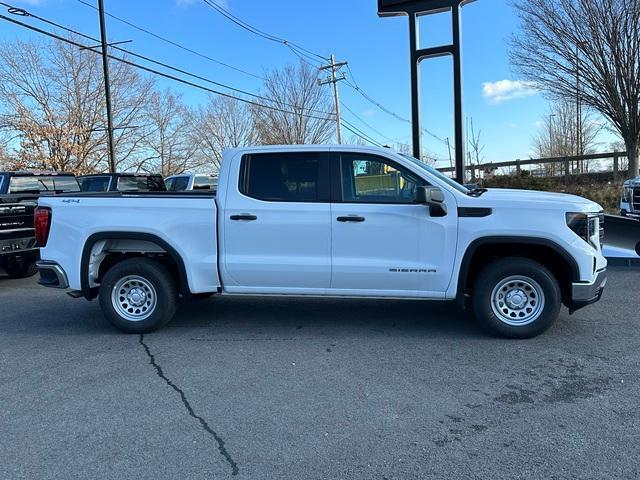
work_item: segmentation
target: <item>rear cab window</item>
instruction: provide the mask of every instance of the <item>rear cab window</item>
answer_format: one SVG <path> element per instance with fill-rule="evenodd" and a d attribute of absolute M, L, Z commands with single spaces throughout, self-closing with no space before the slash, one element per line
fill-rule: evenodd
<path fill-rule="evenodd" d="M 125 192 L 138 191 L 150 191 L 154 192 L 161 191 L 167 191 L 162 177 L 154 175 L 148 176 L 128 175 L 126 176 L 119 176 L 117 183 L 116 190 Z"/>
<path fill-rule="evenodd" d="M 71 193 L 80 191 L 80 187 L 77 179 L 73 176 L 52 176 L 31 175 L 27 176 L 15 176 L 11 177 L 9 185 L 9 193 L 13 194 L 26 193 L 41 193 L 45 192 L 60 193 Z"/>
<path fill-rule="evenodd" d="M 173 177 L 175 178 L 170 179 L 170 184 L 168 181 L 166 186 L 169 191 L 184 191 L 188 189 L 189 177 L 185 176 Z"/>
<path fill-rule="evenodd" d="M 194 181 L 193 190 L 215 190 L 217 187 L 217 177 L 209 176 L 199 176 L 201 175 L 195 177 Z"/>
<path fill-rule="evenodd" d="M 81 190 L 84 192 L 105 192 L 109 190 L 110 181 L 110 177 L 106 176 L 102 176 L 100 177 L 89 177 L 81 178 L 80 181 Z"/>
<path fill-rule="evenodd" d="M 285 152 L 279 153 L 253 154 L 244 156 L 241 164 L 239 190 L 244 195 L 258 200 L 276 202 L 329 202 L 329 161 L 320 161 L 322 153 L 318 152 Z"/>

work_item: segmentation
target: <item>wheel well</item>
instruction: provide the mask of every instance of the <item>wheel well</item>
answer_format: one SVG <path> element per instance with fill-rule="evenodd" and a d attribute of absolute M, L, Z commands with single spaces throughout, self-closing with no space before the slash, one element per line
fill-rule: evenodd
<path fill-rule="evenodd" d="M 163 265 L 171 274 L 178 284 L 179 289 L 181 289 L 179 281 L 180 277 L 178 264 L 176 262 L 169 254 L 165 253 L 133 252 L 107 252 L 99 267 L 97 277 L 95 282 L 100 284 L 107 271 L 117 264 L 125 260 L 139 257 L 152 259 Z"/>
<path fill-rule="evenodd" d="M 190 291 L 183 261 L 177 251 L 163 240 L 152 235 L 135 233 L 126 233 L 115 232 L 95 234 L 88 239 L 83 250 L 81 266 L 81 276 L 82 290 L 86 299 L 96 298 L 98 287 L 95 285 L 100 283 L 106 272 L 119 262 L 129 259 L 138 257 L 151 258 L 166 267 L 175 279 L 180 293 L 184 295 L 190 295 Z"/>
<path fill-rule="evenodd" d="M 488 264 L 498 259 L 508 257 L 518 257 L 527 258 L 538 262 L 548 268 L 558 281 L 562 294 L 563 303 L 567 304 L 571 295 L 571 286 L 576 272 L 569 260 L 564 255 L 554 248 L 548 245 L 521 243 L 516 242 L 512 243 L 489 243 L 480 245 L 474 249 L 470 257 L 464 259 L 467 266 L 466 272 L 461 272 L 459 289 L 460 297 L 471 294 L 477 277 Z"/>

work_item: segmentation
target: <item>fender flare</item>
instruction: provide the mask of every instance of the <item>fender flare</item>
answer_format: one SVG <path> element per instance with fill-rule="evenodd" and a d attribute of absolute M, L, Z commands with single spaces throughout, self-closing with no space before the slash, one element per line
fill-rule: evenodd
<path fill-rule="evenodd" d="M 137 232 L 115 231 L 108 231 L 104 232 L 100 232 L 90 235 L 85 242 L 82 252 L 80 267 L 80 278 L 82 295 L 89 301 L 97 297 L 96 289 L 90 287 L 89 280 L 89 266 L 92 249 L 96 242 L 103 240 L 139 240 L 148 241 L 156 244 L 166 251 L 171 258 L 175 261 L 178 268 L 179 283 L 180 291 L 184 294 L 190 293 L 185 265 L 183 259 L 173 246 L 158 236 L 153 234 Z"/>
<path fill-rule="evenodd" d="M 550 248 L 566 260 L 571 269 L 572 282 L 580 282 L 580 272 L 578 264 L 574 257 L 564 248 L 551 240 L 543 238 L 515 236 L 490 236 L 479 238 L 470 243 L 463 256 L 458 275 L 458 279 L 456 299 L 459 304 L 464 304 L 465 287 L 468 280 L 471 261 L 479 247 L 492 244 L 512 244 L 514 243 L 527 245 L 542 246 Z"/>

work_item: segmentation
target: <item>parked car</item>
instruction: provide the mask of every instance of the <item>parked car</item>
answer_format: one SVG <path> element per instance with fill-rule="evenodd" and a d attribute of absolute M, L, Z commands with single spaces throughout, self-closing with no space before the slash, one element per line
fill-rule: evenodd
<path fill-rule="evenodd" d="M 34 212 L 38 198 L 42 195 L 51 195 L 56 193 L 73 192 L 78 192 L 80 188 L 76 179 L 72 174 L 57 174 L 49 172 L 40 173 L 24 172 L 0 172 L 0 266 L 13 278 L 21 278 L 34 275 L 37 271 L 35 263 L 38 258 L 38 249 L 36 243 L 34 227 Z"/>
<path fill-rule="evenodd" d="M 640 220 L 640 176 L 636 177 L 636 178 L 625 181 L 623 185 L 623 192 L 620 207 L 621 215 L 633 218 Z"/>
<path fill-rule="evenodd" d="M 217 190 L 218 177 L 213 175 L 195 174 L 187 174 L 189 173 L 166 177 L 165 182 L 168 191 L 180 191 L 203 190 Z"/>
<path fill-rule="evenodd" d="M 153 192 L 166 191 L 166 187 L 161 175 L 147 174 L 117 173 L 110 173 L 106 174 L 97 174 L 78 176 L 82 192 L 128 192 L 149 191 Z"/>
<path fill-rule="evenodd" d="M 525 338 L 541 334 L 554 323 L 563 304 L 575 311 L 600 299 L 607 277 L 600 236 L 603 225 L 602 207 L 589 200 L 570 195 L 514 190 L 469 190 L 418 160 L 385 149 L 357 146 L 310 146 L 264 147 L 229 150 L 224 154 L 216 196 L 206 191 L 152 195 L 74 195 L 44 199 L 35 214 L 43 245 L 40 272 L 42 285 L 72 290 L 71 295 L 99 299 L 105 318 L 122 331 L 139 333 L 157 330 L 173 318 L 179 299 L 212 294 L 426 299 L 458 301 L 461 306 L 471 305 L 477 318 L 492 332 L 506 337 Z M 429 304 L 423 306 L 428 316 Z"/>

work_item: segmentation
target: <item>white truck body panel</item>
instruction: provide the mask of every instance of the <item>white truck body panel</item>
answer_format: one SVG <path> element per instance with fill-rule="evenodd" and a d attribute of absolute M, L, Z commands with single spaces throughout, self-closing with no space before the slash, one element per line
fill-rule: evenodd
<path fill-rule="evenodd" d="M 40 201 L 38 205 L 53 207 L 53 222 L 47 246 L 41 250 L 41 257 L 57 262 L 66 270 L 70 289 L 81 290 L 80 267 L 83 247 L 91 235 L 106 232 L 144 233 L 156 236 L 171 245 L 184 260 L 190 290 L 194 293 L 215 292 L 220 285 L 217 268 L 216 206 L 213 198 L 140 196 L 133 195 L 125 197 L 84 197 L 80 200 L 47 198 Z"/>

